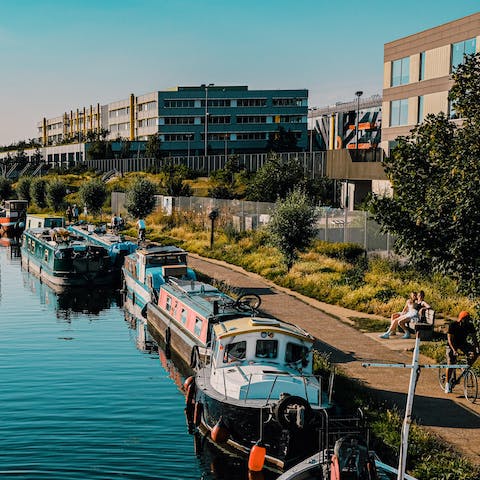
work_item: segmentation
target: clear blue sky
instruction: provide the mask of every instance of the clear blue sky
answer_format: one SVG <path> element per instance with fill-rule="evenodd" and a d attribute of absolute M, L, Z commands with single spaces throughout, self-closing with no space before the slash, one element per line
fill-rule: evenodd
<path fill-rule="evenodd" d="M 59 116 L 65 111 L 86 105 L 109 102 L 178 85 L 197 85 L 203 83 L 248 85 L 251 89 L 284 88 L 308 88 L 310 93 L 310 106 L 320 106 L 353 99 L 355 90 L 363 90 L 365 96 L 381 92 L 384 43 L 480 11 L 479 0 L 342 0 L 6 0 L 0 0 L 0 145 L 35 136 L 35 124 L 44 117 Z"/>

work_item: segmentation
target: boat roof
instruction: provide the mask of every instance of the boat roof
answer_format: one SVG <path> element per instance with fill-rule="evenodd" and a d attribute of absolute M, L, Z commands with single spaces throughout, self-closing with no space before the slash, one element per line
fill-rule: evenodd
<path fill-rule="evenodd" d="M 171 279 L 160 287 L 169 294 L 197 312 L 205 318 L 214 316 L 220 319 L 225 316 L 240 315 L 240 312 L 232 306 L 234 299 L 211 285 L 203 282 L 192 280 Z M 214 302 L 218 301 L 218 313 L 214 315 Z"/>
<path fill-rule="evenodd" d="M 222 338 L 257 332 L 268 332 L 277 333 L 298 338 L 299 339 L 313 343 L 314 337 L 307 332 L 293 324 L 287 323 L 277 319 L 272 318 L 246 317 L 236 319 L 223 322 L 214 326 L 214 333 L 217 338 Z"/>
<path fill-rule="evenodd" d="M 174 254 L 187 253 L 184 249 L 171 245 L 167 245 L 165 246 L 157 246 L 149 248 L 142 248 L 137 250 L 137 253 L 146 256 L 150 256 L 170 254 Z"/>

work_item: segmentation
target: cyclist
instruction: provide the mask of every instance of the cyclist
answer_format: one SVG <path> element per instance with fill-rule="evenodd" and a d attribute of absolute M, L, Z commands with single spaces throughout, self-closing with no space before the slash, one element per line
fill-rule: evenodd
<path fill-rule="evenodd" d="M 469 365 L 472 365 L 478 357 L 479 353 L 479 346 L 475 329 L 471 321 L 470 314 L 466 311 L 461 311 L 457 320 L 449 325 L 447 336 L 447 346 L 446 353 L 448 365 L 456 364 L 457 360 L 458 350 L 461 350 L 467 357 L 467 361 Z M 450 379 L 452 374 L 451 369 L 447 367 L 446 372 L 446 376 L 445 393 L 451 393 L 452 389 L 452 383 Z M 473 344 L 468 342 L 466 338 L 470 335 L 473 341 Z"/>
<path fill-rule="evenodd" d="M 138 240 L 141 241 L 145 240 L 145 235 L 146 227 L 145 220 L 141 219 L 140 218 L 137 222 L 138 236 Z"/>

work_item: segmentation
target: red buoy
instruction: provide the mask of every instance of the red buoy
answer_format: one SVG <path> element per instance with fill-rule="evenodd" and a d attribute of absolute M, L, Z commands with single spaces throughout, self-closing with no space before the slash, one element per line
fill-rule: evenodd
<path fill-rule="evenodd" d="M 259 442 L 252 447 L 249 455 L 248 466 L 249 470 L 254 472 L 258 472 L 262 470 L 265 462 L 266 452 L 266 448 Z"/>
<path fill-rule="evenodd" d="M 211 432 L 211 437 L 213 441 L 220 444 L 226 442 L 230 436 L 228 430 L 225 425 L 222 419 L 222 417 L 221 416 L 217 423 L 213 428 Z"/>
<path fill-rule="evenodd" d="M 195 377 L 191 376 L 187 378 L 186 379 L 183 384 L 183 390 L 186 391 L 187 391 L 188 387 L 191 385 L 194 380 L 194 378 Z"/>
<path fill-rule="evenodd" d="M 340 470 L 338 458 L 336 455 L 332 455 L 331 462 L 330 476 L 330 480 L 340 480 Z"/>

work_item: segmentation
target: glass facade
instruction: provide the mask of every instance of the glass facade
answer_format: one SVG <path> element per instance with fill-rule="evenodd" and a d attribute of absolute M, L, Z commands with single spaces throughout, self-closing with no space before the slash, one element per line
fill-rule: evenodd
<path fill-rule="evenodd" d="M 477 39 L 473 38 L 453 44 L 452 43 L 451 60 L 451 71 L 453 71 L 456 67 L 464 62 L 464 56 L 467 55 L 474 54 L 476 50 L 476 40 Z"/>
<path fill-rule="evenodd" d="M 407 84 L 409 83 L 409 79 L 410 57 L 405 57 L 403 58 L 392 62 L 392 67 L 391 86 L 397 86 Z"/>
<path fill-rule="evenodd" d="M 408 99 L 401 99 L 403 100 L 390 101 L 390 127 L 397 126 L 408 125 Z"/>

